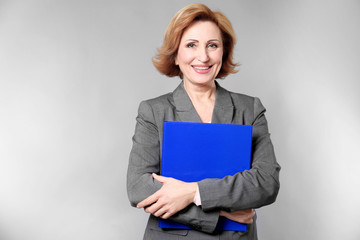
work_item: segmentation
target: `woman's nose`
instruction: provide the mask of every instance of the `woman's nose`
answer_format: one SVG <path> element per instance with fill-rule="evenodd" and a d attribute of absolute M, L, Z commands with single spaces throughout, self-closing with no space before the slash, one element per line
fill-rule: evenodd
<path fill-rule="evenodd" d="M 209 59 L 208 53 L 206 48 L 198 48 L 198 60 L 202 62 L 207 62 Z"/>

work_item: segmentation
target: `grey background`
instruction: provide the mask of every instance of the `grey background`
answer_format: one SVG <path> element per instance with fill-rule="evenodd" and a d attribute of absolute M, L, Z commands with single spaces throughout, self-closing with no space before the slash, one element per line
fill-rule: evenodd
<path fill-rule="evenodd" d="M 129 207 L 126 192 L 126 171 L 138 104 L 142 100 L 172 91 L 179 83 L 179 79 L 169 79 L 160 75 L 152 65 L 151 60 L 162 41 L 163 33 L 172 16 L 191 1 L 155 0 L 151 1 L 79 0 L 52 1 L 38 0 L 27 1 L 11 0 L 0 0 L 0 240 L 92 240 L 141 239 L 147 217 L 144 211 Z M 260 239 L 302 239 L 359 239 L 360 199 L 360 124 L 359 68 L 360 58 L 360 1 L 313 1 L 270 1 L 234 0 L 230 1 L 205 1 L 211 9 L 220 9 L 232 22 L 238 38 L 234 56 L 241 65 L 240 72 L 220 82 L 226 89 L 260 97 L 267 109 L 267 116 L 279 163 L 282 165 L 280 194 L 276 203 L 258 210 L 258 226 Z"/>

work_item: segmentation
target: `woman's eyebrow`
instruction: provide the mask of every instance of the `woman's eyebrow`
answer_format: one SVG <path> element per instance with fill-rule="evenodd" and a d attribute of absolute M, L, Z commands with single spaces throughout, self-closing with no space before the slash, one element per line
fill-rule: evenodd
<path fill-rule="evenodd" d="M 198 40 L 194 39 L 190 39 L 186 40 L 186 42 L 200 42 Z M 216 39 L 211 39 L 206 42 L 218 41 L 216 42 L 222 42 L 220 40 Z"/>
<path fill-rule="evenodd" d="M 208 42 L 213 42 L 214 41 L 221 42 L 221 40 L 215 39 L 210 39 L 212 40 L 208 40 Z"/>

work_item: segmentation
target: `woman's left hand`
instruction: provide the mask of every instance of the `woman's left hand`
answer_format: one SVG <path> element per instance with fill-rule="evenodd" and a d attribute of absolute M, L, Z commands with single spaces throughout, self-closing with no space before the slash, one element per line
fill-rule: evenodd
<path fill-rule="evenodd" d="M 252 224 L 253 222 L 253 217 L 255 216 L 255 212 L 254 209 L 247 209 L 245 210 L 240 210 L 233 212 L 220 211 L 220 216 L 223 216 L 229 219 L 240 223 L 247 224 Z"/>
<path fill-rule="evenodd" d="M 136 206 L 139 208 L 144 208 L 145 211 L 152 214 L 157 217 L 162 217 L 160 218 L 166 219 L 183 209 L 193 202 L 194 197 L 197 189 L 197 182 L 188 183 L 172 178 L 160 176 L 153 173 L 152 175 L 154 179 L 164 184 L 163 185 L 160 190 L 159 190 L 141 202 Z"/>

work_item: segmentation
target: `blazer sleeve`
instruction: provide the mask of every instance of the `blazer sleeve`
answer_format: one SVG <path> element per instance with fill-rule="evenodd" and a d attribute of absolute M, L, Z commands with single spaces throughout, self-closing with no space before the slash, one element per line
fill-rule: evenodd
<path fill-rule="evenodd" d="M 250 170 L 238 173 L 232 176 L 227 176 L 221 179 L 205 179 L 199 182 L 199 188 L 203 211 L 209 211 L 215 209 L 223 209 L 230 212 L 245 209 L 258 208 L 273 203 L 277 196 L 280 187 L 279 180 L 279 175 L 280 167 L 276 160 L 272 143 L 270 139 L 270 135 L 268 130 L 267 121 L 264 114 L 265 109 L 258 98 L 254 98 L 253 115 L 252 165 Z"/>
<path fill-rule="evenodd" d="M 130 155 L 127 176 L 127 192 L 131 205 L 135 207 L 138 203 L 154 193 L 162 187 L 162 184 L 152 178 L 152 173 L 160 174 L 160 144 L 158 128 L 156 124 L 153 111 L 149 103 L 145 101 L 140 104 L 138 112 L 137 121 L 133 138 L 133 145 Z M 193 204 L 191 204 L 186 208 L 173 216 L 170 219 L 189 226 L 197 230 L 207 232 L 212 232 L 215 230 L 219 216 L 219 210 L 214 210 L 205 212 L 199 207 Z"/>

